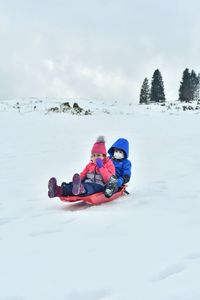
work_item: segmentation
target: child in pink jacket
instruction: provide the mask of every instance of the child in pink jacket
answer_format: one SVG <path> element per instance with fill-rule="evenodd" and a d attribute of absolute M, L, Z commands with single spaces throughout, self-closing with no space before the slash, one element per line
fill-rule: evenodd
<path fill-rule="evenodd" d="M 55 177 L 53 177 L 49 180 L 48 187 L 48 195 L 50 198 L 64 196 L 79 195 L 84 196 L 104 191 L 106 185 L 111 177 L 111 176 L 115 175 L 115 168 L 113 163 L 111 159 L 107 157 L 106 152 L 105 141 L 104 137 L 100 136 L 94 144 L 91 150 L 91 161 L 88 163 L 80 174 L 74 174 L 73 179 L 72 177 L 72 182 L 67 183 L 63 182 L 61 186 L 57 186 L 57 181 Z"/>

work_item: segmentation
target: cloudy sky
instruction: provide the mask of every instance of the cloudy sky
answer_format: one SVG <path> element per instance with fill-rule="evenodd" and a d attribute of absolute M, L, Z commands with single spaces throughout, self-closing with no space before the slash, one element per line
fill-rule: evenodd
<path fill-rule="evenodd" d="M 20 98 L 29 96 L 44 97 L 71 97 L 103 99 L 138 102 L 141 85 L 146 76 L 150 82 L 154 71 L 158 67 L 163 77 L 167 100 L 178 98 L 178 90 L 183 71 L 187 67 L 200 73 L 200 12 L 200 0 L 192 0 L 74 0 L 0 0 L 0 36 L 1 40 L 0 53 L 0 99 Z"/>

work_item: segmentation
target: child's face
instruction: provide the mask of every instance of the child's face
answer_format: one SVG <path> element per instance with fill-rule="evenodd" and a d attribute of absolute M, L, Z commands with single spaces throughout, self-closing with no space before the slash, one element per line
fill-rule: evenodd
<path fill-rule="evenodd" d="M 104 159 L 104 155 L 100 153 L 93 153 L 91 157 L 92 161 L 95 162 L 97 158 L 99 158 L 103 160 Z"/>
<path fill-rule="evenodd" d="M 124 157 L 124 152 L 122 150 L 115 148 L 114 151 L 114 156 L 113 154 L 114 158 L 119 159 L 123 159 Z"/>

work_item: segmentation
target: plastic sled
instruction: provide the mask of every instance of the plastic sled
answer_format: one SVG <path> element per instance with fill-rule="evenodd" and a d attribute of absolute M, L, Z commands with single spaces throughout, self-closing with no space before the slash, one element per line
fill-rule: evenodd
<path fill-rule="evenodd" d="M 59 197 L 61 201 L 66 202 L 70 202 L 83 201 L 87 203 L 96 205 L 99 204 L 112 201 L 118 198 L 126 195 L 129 194 L 126 190 L 126 186 L 124 186 L 120 189 L 109 198 L 105 197 L 105 196 L 103 192 L 101 192 L 86 196 L 79 196 L 81 195 L 73 196 L 63 196 Z"/>

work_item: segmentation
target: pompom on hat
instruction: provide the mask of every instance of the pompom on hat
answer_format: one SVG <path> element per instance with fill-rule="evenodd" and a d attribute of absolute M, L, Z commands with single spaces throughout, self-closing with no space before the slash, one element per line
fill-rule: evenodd
<path fill-rule="evenodd" d="M 97 139 L 97 140 L 94 144 L 91 150 L 91 154 L 97 153 L 106 155 L 107 151 L 106 152 L 105 141 L 105 137 L 103 136 L 99 136 Z"/>

